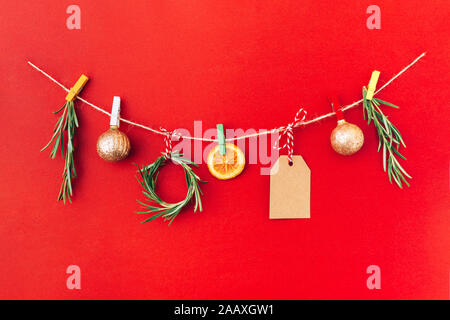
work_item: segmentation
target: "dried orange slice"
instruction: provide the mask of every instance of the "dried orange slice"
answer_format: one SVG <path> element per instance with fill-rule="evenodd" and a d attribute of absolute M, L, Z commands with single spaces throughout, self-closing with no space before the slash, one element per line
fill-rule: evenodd
<path fill-rule="evenodd" d="M 243 151 L 230 142 L 225 144 L 226 151 L 225 155 L 220 154 L 219 145 L 215 146 L 211 151 L 208 156 L 207 161 L 207 165 L 210 172 L 213 176 L 219 179 L 224 180 L 233 178 L 240 174 L 243 170 L 245 166 L 245 157 Z"/>

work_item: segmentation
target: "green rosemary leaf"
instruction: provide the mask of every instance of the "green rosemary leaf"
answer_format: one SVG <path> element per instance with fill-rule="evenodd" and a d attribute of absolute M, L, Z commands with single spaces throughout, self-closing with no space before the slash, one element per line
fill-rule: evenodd
<path fill-rule="evenodd" d="M 375 98 L 372 98 L 372 102 L 377 106 L 379 106 L 380 105 Z"/>
<path fill-rule="evenodd" d="M 395 153 L 404 160 L 407 160 L 406 157 L 405 157 L 401 154 L 400 153 L 396 148 L 392 148 L 392 151 Z"/>
<path fill-rule="evenodd" d="M 394 171 L 393 176 L 394 180 L 401 189 L 402 189 L 402 185 L 397 173 L 397 172 Z"/>
<path fill-rule="evenodd" d="M 73 158 L 73 154 L 71 154 L 71 159 L 72 157 L 71 161 L 72 173 L 73 177 L 77 177 L 77 172 L 76 174 L 75 166 Z"/>
<path fill-rule="evenodd" d="M 394 157 L 393 156 L 393 161 L 396 165 L 396 168 L 409 178 L 412 179 L 412 178 L 403 168 L 398 162 L 398 160 Z"/>
<path fill-rule="evenodd" d="M 367 110 L 366 101 L 367 100 L 363 99 L 363 119 L 366 120 L 366 116 Z"/>
<path fill-rule="evenodd" d="M 395 105 L 390 103 L 377 98 L 373 98 L 373 100 L 379 103 L 395 108 L 399 109 L 399 107 Z"/>
<path fill-rule="evenodd" d="M 143 221 L 141 222 L 144 223 L 154 220 L 162 215 L 163 215 L 164 212 L 159 212 L 161 213 L 158 213 Z"/>
<path fill-rule="evenodd" d="M 54 112 L 52 113 L 57 114 L 58 113 L 66 107 L 67 103 L 67 101 L 61 108 Z"/>
<path fill-rule="evenodd" d="M 392 171 L 392 161 L 388 161 L 388 177 L 391 184 L 392 184 L 392 177 L 391 179 Z"/>

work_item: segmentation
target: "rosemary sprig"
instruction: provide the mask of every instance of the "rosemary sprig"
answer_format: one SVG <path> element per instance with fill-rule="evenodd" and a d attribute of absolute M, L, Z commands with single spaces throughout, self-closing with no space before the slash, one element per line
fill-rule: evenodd
<path fill-rule="evenodd" d="M 397 156 L 405 160 L 407 159 L 399 152 L 400 145 L 406 147 L 399 131 L 389 120 L 387 116 L 381 111 L 380 106 L 382 104 L 395 108 L 400 108 L 397 106 L 377 98 L 372 98 L 372 100 L 366 100 L 367 89 L 364 86 L 362 90 L 363 98 L 363 115 L 365 120 L 367 115 L 368 125 L 372 122 L 377 131 L 379 140 L 378 153 L 383 148 L 383 170 L 388 173 L 388 178 L 392 184 L 392 178 L 401 189 L 404 182 L 408 187 L 410 185 L 406 179 L 406 178 L 413 179 L 398 162 Z"/>
<path fill-rule="evenodd" d="M 155 189 L 159 168 L 164 165 L 166 161 L 163 154 L 153 163 L 141 168 L 136 164 L 141 179 L 137 178 L 143 189 L 143 194 L 152 202 L 157 205 L 147 204 L 137 200 L 144 209 L 149 209 L 146 211 L 141 211 L 136 213 L 143 214 L 155 213 L 154 215 L 142 222 L 144 223 L 160 217 L 167 221 L 168 219 L 170 225 L 184 207 L 194 198 L 195 202 L 194 209 L 194 213 L 198 209 L 202 212 L 202 207 L 201 198 L 202 192 L 199 185 L 200 182 L 204 182 L 194 172 L 190 165 L 198 166 L 194 162 L 182 157 L 178 151 L 171 152 L 171 160 L 182 166 L 185 173 L 185 176 L 188 189 L 186 197 L 184 200 L 174 203 L 168 203 L 164 201 L 156 194 Z"/>
<path fill-rule="evenodd" d="M 59 149 L 61 150 L 61 154 L 65 161 L 63 174 L 62 175 L 63 179 L 58 197 L 58 201 L 63 199 L 64 203 L 68 200 L 71 202 L 71 196 L 73 195 L 72 186 L 72 178 L 76 178 L 76 173 L 73 155 L 74 151 L 73 140 L 75 132 L 75 128 L 79 126 L 75 110 L 73 101 L 68 101 L 58 110 L 54 114 L 60 113 L 62 110 L 62 114 L 56 123 L 53 135 L 48 143 L 41 151 L 45 150 L 54 141 L 53 149 L 50 154 L 51 158 L 54 159 Z M 64 131 L 67 131 L 67 145 L 65 149 L 64 136 Z"/>

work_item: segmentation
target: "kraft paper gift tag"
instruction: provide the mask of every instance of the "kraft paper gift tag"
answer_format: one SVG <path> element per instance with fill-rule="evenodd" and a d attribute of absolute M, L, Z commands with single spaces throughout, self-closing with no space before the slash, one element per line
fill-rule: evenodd
<path fill-rule="evenodd" d="M 271 170 L 270 181 L 270 219 L 287 219 L 310 218 L 310 178 L 311 174 L 309 168 L 301 156 L 293 156 L 293 165 L 289 166 L 287 156 L 281 155 Z"/>

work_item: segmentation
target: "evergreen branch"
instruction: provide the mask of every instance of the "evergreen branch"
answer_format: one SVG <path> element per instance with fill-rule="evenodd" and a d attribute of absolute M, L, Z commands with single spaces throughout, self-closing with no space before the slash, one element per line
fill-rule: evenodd
<path fill-rule="evenodd" d="M 64 159 L 64 169 L 62 175 L 63 178 L 58 197 L 58 201 L 61 200 L 65 203 L 67 199 L 70 203 L 72 194 L 73 196 L 72 183 L 72 178 L 76 178 L 76 173 L 73 156 L 74 150 L 73 141 L 75 133 L 75 130 L 79 125 L 75 110 L 73 101 L 68 101 L 58 110 L 54 114 L 64 111 L 57 121 L 54 130 L 53 135 L 47 145 L 40 150 L 42 151 L 49 147 L 54 140 L 53 148 L 50 155 L 53 160 L 60 148 L 62 156 Z M 65 148 L 64 136 L 64 132 L 67 132 L 67 144 Z"/>
<path fill-rule="evenodd" d="M 377 98 L 372 98 L 372 100 L 366 100 L 367 89 L 364 86 L 362 90 L 363 98 L 363 115 L 365 120 L 367 116 L 368 125 L 372 122 L 377 131 L 378 137 L 379 139 L 378 152 L 382 149 L 383 169 L 386 173 L 387 170 L 389 180 L 392 184 L 392 178 L 401 189 L 404 182 L 407 186 L 411 185 L 407 182 L 407 178 L 412 179 L 412 178 L 399 163 L 397 159 L 397 156 L 405 160 L 407 159 L 399 152 L 400 146 L 406 147 L 402 137 L 397 128 L 391 123 L 386 115 L 381 111 L 380 106 L 382 104 L 396 108 L 400 108 L 397 106 Z"/>
<path fill-rule="evenodd" d="M 166 161 L 164 155 L 158 157 L 154 163 L 141 168 L 137 165 L 139 176 L 138 181 L 143 188 L 143 193 L 154 205 L 148 204 L 137 200 L 141 205 L 144 210 L 136 213 L 143 214 L 155 213 L 151 217 L 143 221 L 143 223 L 151 221 L 161 217 L 168 221 L 170 225 L 184 207 L 188 205 L 194 197 L 195 206 L 194 207 L 194 212 L 198 210 L 202 211 L 201 197 L 202 193 L 199 184 L 201 181 L 199 177 L 195 174 L 190 165 L 198 166 L 189 160 L 182 157 L 180 153 L 176 151 L 171 153 L 171 160 L 180 165 L 181 165 L 185 173 L 186 182 L 188 190 L 186 197 L 184 200 L 174 203 L 168 203 L 162 200 L 155 191 L 157 178 L 160 167 L 164 165 Z"/>

